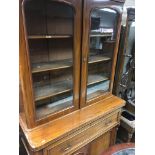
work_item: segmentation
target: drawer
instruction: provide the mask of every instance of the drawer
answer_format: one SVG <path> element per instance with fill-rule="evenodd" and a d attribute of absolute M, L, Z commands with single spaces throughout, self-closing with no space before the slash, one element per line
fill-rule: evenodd
<path fill-rule="evenodd" d="M 101 118 L 91 123 L 69 135 L 64 138 L 58 142 L 49 146 L 48 147 L 44 149 L 44 155 L 63 155 L 70 154 L 76 151 L 82 147 L 86 145 L 95 139 L 109 130 L 118 124 L 118 118 L 119 112 L 114 112 L 116 113 L 111 114 L 106 117 Z"/>
<path fill-rule="evenodd" d="M 88 155 L 89 153 L 89 144 L 85 146 L 72 154 L 70 155 Z"/>

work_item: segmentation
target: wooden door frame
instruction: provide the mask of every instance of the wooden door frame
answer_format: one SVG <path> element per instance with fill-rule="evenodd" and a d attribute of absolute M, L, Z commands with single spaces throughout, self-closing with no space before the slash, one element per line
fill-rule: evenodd
<path fill-rule="evenodd" d="M 51 120 L 59 117 L 69 113 L 78 109 L 79 109 L 79 102 L 80 82 L 80 67 L 81 47 L 81 23 L 82 17 L 81 19 L 82 7 L 82 0 L 54 0 L 54 2 L 66 3 L 68 5 L 72 6 L 74 10 L 75 14 L 74 15 L 74 51 L 73 58 L 74 62 L 73 77 L 73 93 L 74 91 L 73 98 L 73 106 L 69 107 L 58 112 L 53 114 L 49 114 L 49 115 L 39 120 L 36 120 L 35 111 L 35 106 L 32 82 L 32 77 L 30 61 L 29 50 L 28 45 L 26 28 L 23 9 L 23 3 L 27 0 L 20 0 L 19 4 L 20 12 L 20 49 L 19 47 L 20 53 L 20 75 L 21 91 L 23 98 L 23 103 L 25 116 L 28 128 L 32 128 L 36 126 L 47 122 Z"/>
<path fill-rule="evenodd" d="M 83 12 L 83 27 L 82 46 L 82 69 L 81 73 L 82 73 L 81 79 L 81 83 L 80 100 L 80 108 L 85 107 L 85 106 L 99 101 L 112 94 L 113 85 L 114 79 L 115 71 L 117 56 L 119 42 L 121 27 L 122 14 L 123 8 L 123 4 L 125 3 L 119 3 L 112 1 L 100 1 L 90 0 L 86 0 L 84 1 Z M 118 18 L 117 29 L 116 41 L 114 50 L 113 55 L 112 68 L 110 82 L 110 90 L 104 94 L 98 97 L 94 98 L 87 102 L 86 99 L 87 93 L 86 95 L 87 87 L 87 81 L 88 71 L 87 73 L 88 63 L 89 45 L 89 32 L 91 20 L 90 13 L 91 15 L 91 11 L 95 8 L 110 8 L 116 11 L 118 11 L 117 12 L 119 16 Z"/>

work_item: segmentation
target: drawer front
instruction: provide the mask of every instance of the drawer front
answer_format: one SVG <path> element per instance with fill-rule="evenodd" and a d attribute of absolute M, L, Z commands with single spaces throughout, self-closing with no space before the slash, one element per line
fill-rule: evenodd
<path fill-rule="evenodd" d="M 89 153 L 89 144 L 85 146 L 72 154 L 73 155 L 88 155 Z"/>
<path fill-rule="evenodd" d="M 96 121 L 91 123 L 85 127 L 84 127 L 78 131 L 70 135 L 69 135 L 60 142 L 58 142 L 44 149 L 44 155 L 63 155 L 70 154 L 74 152 L 92 141 L 104 133 L 112 128 L 116 125 L 118 124 L 118 118 L 119 112 L 115 112 L 117 113 L 110 114 L 109 116 L 101 118 L 100 119 Z"/>

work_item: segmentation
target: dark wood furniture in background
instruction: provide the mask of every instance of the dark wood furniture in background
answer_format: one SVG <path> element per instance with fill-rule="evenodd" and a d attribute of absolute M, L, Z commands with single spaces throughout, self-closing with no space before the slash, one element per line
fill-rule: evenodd
<path fill-rule="evenodd" d="M 125 105 L 125 101 L 113 95 L 112 94 L 117 54 L 118 49 L 123 5 L 125 1 L 119 0 L 101 0 L 99 1 L 93 0 L 20 0 L 20 124 L 21 140 L 29 155 L 85 154 L 100 154 L 102 150 L 107 148 L 115 143 L 116 129 L 120 121 L 121 108 Z"/>
<path fill-rule="evenodd" d="M 122 25 L 121 32 L 120 43 L 118 53 L 117 65 L 116 70 L 115 81 L 114 86 L 113 93 L 119 97 L 120 97 L 126 101 L 126 106 L 124 107 L 125 111 L 123 112 L 124 114 L 121 119 L 121 126 L 119 127 L 118 134 L 119 139 L 124 142 L 129 142 L 132 140 L 134 143 L 134 139 L 133 135 L 135 132 L 135 82 L 135 8 L 133 7 L 128 7 L 127 9 L 127 13 L 126 24 Z"/>

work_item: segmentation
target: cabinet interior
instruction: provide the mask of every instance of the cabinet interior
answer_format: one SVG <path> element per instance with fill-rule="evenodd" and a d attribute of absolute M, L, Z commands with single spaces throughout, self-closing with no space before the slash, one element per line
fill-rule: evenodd
<path fill-rule="evenodd" d="M 32 75 L 34 98 L 36 109 L 36 118 L 39 119 L 46 116 L 46 115 L 60 111 L 70 106 L 73 106 L 73 78 L 74 50 L 73 40 L 74 34 L 73 30 L 74 26 L 74 11 L 72 7 L 64 3 L 56 2 L 48 0 L 37 0 L 37 4 L 35 0 L 31 0 L 24 3 L 24 11 L 29 51 L 31 67 Z"/>
<path fill-rule="evenodd" d="M 33 90 L 35 104 L 36 110 L 36 118 L 39 119 L 48 115 L 54 113 L 61 111 L 66 108 L 74 106 L 74 99 L 75 95 L 74 90 L 75 83 L 74 76 L 76 76 L 76 72 L 74 69 L 74 63 L 75 59 L 74 52 L 74 22 L 75 12 L 72 6 L 65 3 L 47 0 L 37 0 L 37 4 L 35 0 L 24 1 L 24 13 L 29 53 L 32 76 Z M 94 9 L 91 13 L 91 27 L 89 35 L 88 67 L 87 88 L 87 99 L 88 101 L 103 94 L 109 90 L 110 83 L 114 48 L 115 48 L 116 38 L 117 12 L 111 9 L 107 8 L 100 9 Z"/>
<path fill-rule="evenodd" d="M 116 37 L 117 13 L 115 10 L 108 8 L 104 8 L 98 9 L 100 8 L 96 8 L 94 9 L 93 9 L 90 15 L 91 17 L 90 26 L 91 26 L 89 34 L 89 44 L 88 65 L 88 69 L 87 90 L 87 101 L 100 96 L 104 94 L 106 92 L 110 91 L 110 84 L 112 67 L 114 48 L 115 50 Z M 93 76 L 96 81 L 91 85 L 89 85 L 89 81 L 92 77 Z M 96 60 L 92 65 L 91 61 L 93 57 Z"/>

